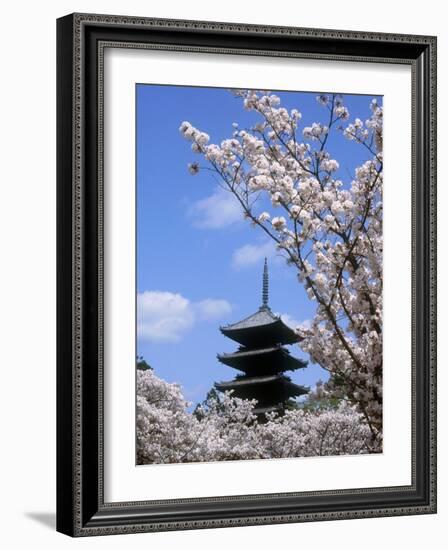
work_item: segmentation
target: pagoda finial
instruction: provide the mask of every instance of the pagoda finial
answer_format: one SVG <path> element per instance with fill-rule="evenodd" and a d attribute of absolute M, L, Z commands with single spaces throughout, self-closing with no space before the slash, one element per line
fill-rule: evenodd
<path fill-rule="evenodd" d="M 269 308 L 268 303 L 269 286 L 268 271 L 267 259 L 265 256 L 264 265 L 263 275 L 262 296 L 262 307 L 265 308 Z"/>

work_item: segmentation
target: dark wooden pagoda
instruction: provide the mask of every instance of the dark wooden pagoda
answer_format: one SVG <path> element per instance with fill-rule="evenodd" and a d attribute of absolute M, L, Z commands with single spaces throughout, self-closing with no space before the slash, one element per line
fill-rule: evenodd
<path fill-rule="evenodd" d="M 308 393 L 308 388 L 294 384 L 289 377 L 285 375 L 285 371 L 293 371 L 306 367 L 307 363 L 291 355 L 284 345 L 297 343 L 299 339 L 296 333 L 282 321 L 280 317 L 273 314 L 268 304 L 268 273 L 267 260 L 265 259 L 263 278 L 262 304 L 258 311 L 241 321 L 219 328 L 224 335 L 240 344 L 237 352 L 217 354 L 218 359 L 221 363 L 243 372 L 230 381 L 215 383 L 215 387 L 220 391 L 233 390 L 233 395 L 240 398 L 257 400 L 255 412 L 261 421 L 267 412 L 275 411 L 282 414 L 289 399 Z"/>

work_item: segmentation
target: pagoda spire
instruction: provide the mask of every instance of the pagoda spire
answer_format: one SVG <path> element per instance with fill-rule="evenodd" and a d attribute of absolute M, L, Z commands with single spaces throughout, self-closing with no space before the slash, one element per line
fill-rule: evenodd
<path fill-rule="evenodd" d="M 262 304 L 261 308 L 264 309 L 269 309 L 268 301 L 269 295 L 269 281 L 268 270 L 267 259 L 265 256 L 263 274 L 262 295 Z"/>

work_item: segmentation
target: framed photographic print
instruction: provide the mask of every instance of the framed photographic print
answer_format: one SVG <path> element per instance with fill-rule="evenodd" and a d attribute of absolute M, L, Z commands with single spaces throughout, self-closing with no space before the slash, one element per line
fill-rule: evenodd
<path fill-rule="evenodd" d="M 431 513 L 436 512 L 436 267 L 436 166 L 436 38 L 430 37 L 82 14 L 58 19 L 58 482 L 57 529 L 76 536 Z"/>

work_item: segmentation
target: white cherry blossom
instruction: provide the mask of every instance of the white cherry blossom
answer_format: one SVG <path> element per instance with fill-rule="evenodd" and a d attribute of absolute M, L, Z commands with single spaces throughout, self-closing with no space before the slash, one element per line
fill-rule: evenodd
<path fill-rule="evenodd" d="M 362 454 L 381 451 L 381 446 L 372 442 L 371 433 L 362 416 L 345 401 L 332 408 L 315 406 L 317 398 L 313 401 L 313 410 L 300 409 L 288 410 L 282 417 L 271 413 L 267 422 L 259 423 L 253 411 L 257 401 L 238 399 L 227 392 L 217 397 L 211 397 L 193 413 L 188 412 L 189 403 L 185 400 L 178 385 L 168 383 L 157 377 L 152 370 L 137 370 L 137 464 L 195 462 L 233 460 L 351 454 Z"/>
<path fill-rule="evenodd" d="M 320 94 L 316 99 L 322 107 L 322 120 L 302 128 L 300 124 L 301 115 L 298 108 L 289 111 L 281 106 L 279 95 L 251 90 L 239 90 L 234 93 L 243 100 L 244 108 L 257 114 L 260 120 L 251 128 L 235 131 L 232 137 L 217 144 L 209 143 L 209 136 L 186 122 L 181 123 L 180 131 L 186 139 L 193 142 L 209 168 L 233 194 L 241 207 L 242 215 L 271 238 L 289 265 L 295 270 L 309 297 L 316 305 L 315 315 L 309 324 L 299 330 L 302 349 L 331 374 L 327 390 L 349 401 L 364 418 L 373 436 L 380 441 L 382 428 L 382 197 L 383 162 L 382 141 L 383 110 L 375 98 L 370 105 L 371 115 L 365 120 L 354 117 L 353 123 L 340 95 Z M 354 170 L 353 179 L 344 179 L 345 173 L 339 175 L 339 162 L 331 155 L 332 134 L 339 131 L 362 150 L 365 160 Z M 260 193 L 269 200 L 275 213 L 257 211 Z"/>

